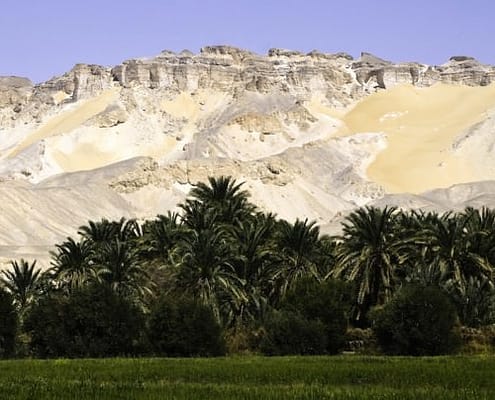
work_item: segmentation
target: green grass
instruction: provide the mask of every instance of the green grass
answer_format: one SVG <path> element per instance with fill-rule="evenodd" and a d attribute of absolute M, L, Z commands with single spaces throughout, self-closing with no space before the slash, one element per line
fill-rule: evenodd
<path fill-rule="evenodd" d="M 495 398 L 495 357 L 463 357 L 407 358 L 342 356 L 338 357 L 292 357 L 270 358 L 256 357 L 205 359 L 115 359 L 93 360 L 16 360 L 0 362 L 0 399 L 79 399 L 285 399 L 474 399 L 478 400 Z"/>

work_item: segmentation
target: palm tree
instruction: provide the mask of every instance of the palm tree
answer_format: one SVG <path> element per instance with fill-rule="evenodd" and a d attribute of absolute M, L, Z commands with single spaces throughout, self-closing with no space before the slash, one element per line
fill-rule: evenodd
<path fill-rule="evenodd" d="M 248 192 L 240 190 L 244 183 L 238 183 L 231 177 L 221 176 L 219 177 L 208 177 L 209 185 L 203 182 L 198 182 L 190 192 L 190 196 L 202 202 L 222 202 L 228 200 L 232 200 L 236 199 L 243 200 L 249 196 Z"/>
<path fill-rule="evenodd" d="M 236 303 L 237 308 L 235 311 L 237 327 L 247 321 L 251 321 L 260 319 L 268 304 L 268 298 L 271 291 L 270 279 L 273 274 L 273 269 L 277 262 L 276 249 L 275 243 L 272 239 L 273 233 L 273 225 L 260 218 L 253 218 L 242 223 L 235 229 L 232 230 L 232 243 L 235 244 L 235 256 L 232 262 L 237 277 L 240 278 L 245 296 L 240 302 Z"/>
<path fill-rule="evenodd" d="M 219 322 L 224 322 L 232 317 L 233 304 L 246 296 L 242 291 L 243 282 L 235 273 L 232 263 L 233 256 L 227 243 L 226 235 L 223 229 L 217 226 L 209 230 L 190 230 L 179 244 L 179 253 L 181 257 L 177 274 L 176 282 L 178 290 L 183 290 L 198 299 L 201 303 L 210 307 Z"/>
<path fill-rule="evenodd" d="M 273 277 L 276 284 L 276 295 L 279 299 L 283 297 L 289 288 L 299 279 L 305 276 L 311 276 L 317 279 L 321 278 L 318 273 L 318 268 L 315 262 L 318 249 L 320 245 L 319 240 L 319 229 L 315 221 L 309 222 L 307 218 L 304 221 L 297 219 L 293 225 L 286 221 L 281 221 L 278 227 L 278 247 L 280 251 L 280 257 L 281 261 Z"/>
<path fill-rule="evenodd" d="M 256 281 L 260 279 L 264 273 L 264 267 L 272 258 L 274 254 L 273 244 L 270 241 L 270 227 L 261 223 L 259 220 L 251 220 L 240 224 L 237 228 L 232 230 L 232 238 L 236 245 L 236 253 L 240 256 L 235 259 L 235 269 L 238 276 L 242 279 L 247 281 L 251 280 Z"/>
<path fill-rule="evenodd" d="M 110 241 L 116 237 L 119 230 L 120 230 L 116 223 L 103 218 L 101 221 L 88 221 L 88 225 L 84 225 L 79 228 L 78 233 L 85 239 L 93 243 L 98 244 L 104 243 Z"/>
<path fill-rule="evenodd" d="M 408 211 L 395 211 L 394 216 L 395 225 L 394 232 L 394 236 L 397 241 L 409 244 L 405 250 L 409 253 L 401 267 L 395 271 L 400 284 L 414 282 L 423 284 L 427 286 L 432 285 L 442 285 L 447 275 L 438 267 L 429 245 L 429 237 L 427 233 L 429 229 L 437 223 L 438 219 L 448 217 L 447 214 L 440 216 L 435 212 L 426 212 L 422 210 L 410 210 Z"/>
<path fill-rule="evenodd" d="M 476 254 L 487 261 L 493 266 L 495 265 L 495 246 L 493 246 L 495 239 L 495 211 L 484 207 L 480 210 L 469 207 L 458 217 L 465 220 L 465 234 L 469 237 L 470 251 Z"/>
<path fill-rule="evenodd" d="M 209 184 L 201 182 L 197 183 L 190 192 L 190 196 L 195 200 L 203 204 L 208 208 L 212 208 L 216 211 L 221 222 L 234 223 L 252 214 L 255 210 L 255 206 L 248 201 L 249 193 L 241 189 L 244 183 L 238 183 L 231 177 L 219 176 L 221 177 L 208 177 Z"/>
<path fill-rule="evenodd" d="M 329 273 L 328 277 L 342 278 L 356 284 L 357 288 L 357 296 L 356 300 L 357 308 L 356 320 L 360 320 L 371 306 L 385 303 L 391 298 L 396 280 L 396 271 L 404 264 L 408 257 L 411 240 L 401 237 L 397 233 L 397 227 L 394 216 L 397 208 L 389 207 L 382 209 L 374 207 L 367 207 L 356 210 L 346 217 L 343 226 L 343 234 L 340 238 L 336 250 L 336 268 Z"/>
<path fill-rule="evenodd" d="M 74 289 L 81 288 L 95 277 L 95 252 L 91 243 L 87 240 L 83 239 L 77 243 L 73 238 L 68 237 L 66 241 L 61 244 L 56 244 L 57 252 L 51 252 L 52 258 L 53 259 L 51 272 L 62 288 L 64 288 L 70 293 Z"/>
<path fill-rule="evenodd" d="M 411 257 L 411 261 L 408 265 L 408 270 L 404 277 L 404 282 L 416 284 L 422 287 L 428 287 L 432 286 L 439 287 L 443 287 L 448 281 L 448 274 L 440 268 L 440 266 L 434 261 L 428 263 L 428 262 L 423 261 L 419 255 L 418 258 L 414 257 Z"/>
<path fill-rule="evenodd" d="M 38 285 L 41 275 L 41 268 L 36 268 L 36 259 L 30 265 L 29 262 L 23 259 L 19 261 L 10 261 L 11 269 L 2 271 L 2 276 L 1 281 L 6 290 L 12 294 L 16 306 L 20 313 L 22 315 L 34 299 L 37 293 Z"/>
<path fill-rule="evenodd" d="M 454 215 L 446 214 L 433 223 L 426 227 L 423 233 L 424 237 L 423 245 L 427 247 L 431 255 L 429 256 L 439 267 L 442 273 L 446 274 L 447 278 L 455 281 L 462 285 L 471 277 L 491 280 L 492 276 L 492 268 L 487 259 L 477 254 L 473 248 L 473 244 L 477 239 L 479 232 L 473 232 L 468 230 L 468 226 L 470 222 L 470 218 L 465 218 L 459 215 Z"/>
<path fill-rule="evenodd" d="M 128 244 L 117 239 L 110 242 L 104 243 L 101 247 L 96 267 L 97 278 L 99 282 L 109 286 L 114 292 L 139 304 L 143 301 L 144 297 L 152 293 L 151 288 L 152 284 L 145 269 L 138 263 L 137 251 Z"/>
<path fill-rule="evenodd" d="M 171 254 L 177 243 L 182 236 L 184 231 L 180 223 L 178 214 L 169 212 L 167 215 L 158 215 L 155 220 L 145 222 L 142 228 L 143 233 L 138 244 L 141 256 L 146 259 L 152 260 L 156 259 L 161 263 L 167 263 Z"/>
<path fill-rule="evenodd" d="M 495 289 L 493 283 L 485 278 L 479 278 L 469 277 L 465 283 L 461 285 L 453 281 L 448 282 L 445 286 L 445 290 L 449 293 L 451 298 L 456 306 L 461 323 L 466 326 L 473 327 L 487 326 L 495 323 Z"/>
<path fill-rule="evenodd" d="M 134 219 L 127 219 L 122 217 L 119 221 L 111 222 L 114 224 L 116 232 L 116 239 L 123 242 L 133 241 L 139 238 L 143 235 L 142 229 L 138 222 Z"/>
<path fill-rule="evenodd" d="M 181 218 L 184 226 L 189 229 L 198 231 L 205 230 L 210 230 L 214 228 L 214 226 L 220 224 L 218 216 L 218 209 L 210 208 L 200 201 L 196 200 L 187 199 L 185 203 L 179 206 L 183 210 L 183 214 Z"/>

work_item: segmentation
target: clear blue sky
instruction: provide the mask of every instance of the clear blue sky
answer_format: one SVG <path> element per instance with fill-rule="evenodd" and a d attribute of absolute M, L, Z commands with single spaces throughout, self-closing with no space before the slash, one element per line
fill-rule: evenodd
<path fill-rule="evenodd" d="M 114 65 L 133 57 L 152 56 L 165 49 L 176 51 L 187 49 L 196 52 L 204 45 L 229 44 L 264 54 L 271 47 L 289 48 L 306 52 L 315 49 L 327 52 L 345 51 L 356 57 L 364 50 L 393 61 L 419 61 L 432 64 L 444 63 L 451 55 L 471 55 L 486 63 L 495 64 L 495 0 L 338 0 L 123 0 L 119 1 L 99 0 L 0 0 L 0 75 L 15 75 L 26 76 L 38 82 L 63 73 L 79 62 L 107 65 Z"/>

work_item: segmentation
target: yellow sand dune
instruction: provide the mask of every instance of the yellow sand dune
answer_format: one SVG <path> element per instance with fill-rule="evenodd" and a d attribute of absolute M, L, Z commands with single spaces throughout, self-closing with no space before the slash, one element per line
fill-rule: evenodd
<path fill-rule="evenodd" d="M 447 187 L 453 184 L 475 180 L 476 171 L 473 171 L 469 161 L 453 153 L 451 146 L 454 140 L 461 132 L 485 118 L 487 111 L 495 106 L 495 85 L 484 87 L 473 87 L 439 84 L 426 88 L 418 88 L 411 85 L 404 85 L 376 93 L 364 99 L 345 115 L 343 119 L 345 125 L 340 134 L 350 134 L 362 132 L 382 132 L 387 135 L 388 147 L 380 153 L 369 167 L 367 172 L 370 179 L 379 183 L 391 192 L 407 192 L 418 193 L 432 188 Z"/>
<path fill-rule="evenodd" d="M 48 137 L 53 136 L 72 131 L 93 116 L 105 110 L 107 106 L 117 99 L 118 94 L 117 89 L 110 89 L 103 92 L 98 97 L 81 102 L 81 105 L 76 104 L 77 108 L 66 111 L 52 118 L 35 131 L 29 135 L 21 142 L 17 146 L 9 155 L 9 157 L 15 156 L 30 145 Z"/>

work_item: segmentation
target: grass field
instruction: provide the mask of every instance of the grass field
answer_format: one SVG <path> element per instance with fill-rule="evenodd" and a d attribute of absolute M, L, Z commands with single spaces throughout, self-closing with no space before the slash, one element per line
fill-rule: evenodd
<path fill-rule="evenodd" d="M 207 359 L 115 359 L 93 360 L 16 360 L 0 362 L 0 399 L 79 399 L 259 399 L 473 399 L 495 399 L 495 357 L 466 357 L 408 358 L 341 356 L 337 357 L 294 357 L 272 358 L 254 357 Z"/>

